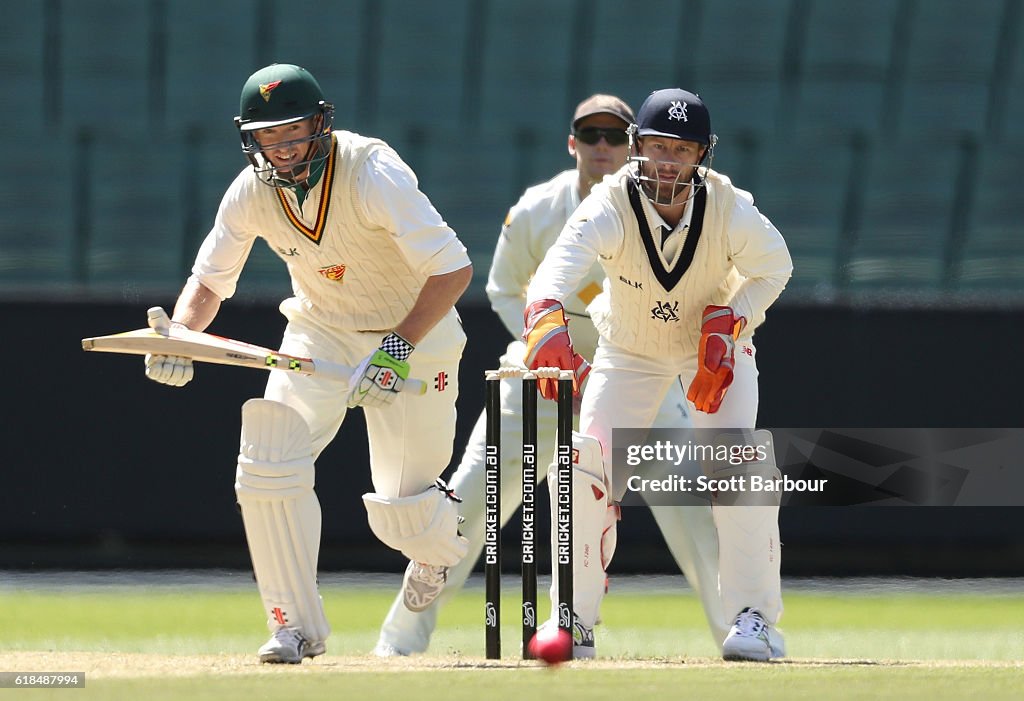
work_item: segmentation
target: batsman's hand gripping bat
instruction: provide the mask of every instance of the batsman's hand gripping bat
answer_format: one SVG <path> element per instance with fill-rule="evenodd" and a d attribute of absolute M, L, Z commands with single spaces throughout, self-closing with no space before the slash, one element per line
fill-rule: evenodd
<path fill-rule="evenodd" d="M 158 312 L 154 309 L 149 310 L 149 327 L 110 335 L 82 339 L 82 350 L 143 355 L 150 354 L 186 357 L 195 361 L 268 370 L 277 370 L 346 381 L 350 380 L 355 368 L 323 360 L 294 356 L 244 342 L 166 324 L 166 315 Z M 418 395 L 426 394 L 427 386 L 422 380 L 410 379 L 405 380 L 403 390 Z"/>

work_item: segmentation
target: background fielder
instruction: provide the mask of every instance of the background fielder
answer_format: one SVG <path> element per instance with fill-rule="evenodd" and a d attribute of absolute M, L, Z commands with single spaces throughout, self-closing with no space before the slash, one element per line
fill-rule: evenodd
<path fill-rule="evenodd" d="M 580 103 L 575 110 L 567 146 L 569 154 L 576 159 L 577 168 L 561 172 L 547 182 L 528 188 L 504 221 L 490 270 L 487 290 L 492 306 L 514 338 L 519 336 L 528 282 L 572 212 L 600 179 L 621 167 L 628 153 L 626 129 L 635 120 L 631 108 L 616 96 L 594 95 Z M 482 550 L 484 526 L 483 501 L 484 490 L 485 416 L 481 413 L 451 484 L 462 499 L 459 509 L 465 520 L 461 530 L 471 543 L 467 557 L 449 571 L 447 584 L 439 600 L 422 612 L 411 612 L 398 595 L 385 619 L 375 651 L 380 656 L 404 655 L 426 651 L 436 625 L 439 608 L 460 590 Z M 677 563 L 700 598 L 716 644 L 721 645 L 728 629 L 718 596 L 717 541 L 709 505 L 652 507 L 652 512 Z M 501 466 L 502 525 L 511 517 L 521 502 L 521 463 L 522 427 L 522 392 L 520 380 L 501 380 L 501 394 L 503 462 Z M 596 263 L 565 300 L 566 313 L 571 319 L 575 349 L 585 357 L 593 357 L 598 335 L 585 308 L 600 291 L 605 272 Z M 662 404 L 655 425 L 666 427 L 691 426 L 683 390 L 676 382 Z M 538 449 L 541 456 L 553 455 L 556 429 L 555 402 L 538 402 Z M 617 506 L 608 503 L 602 542 L 608 560 L 614 548 Z M 501 360 L 503 367 L 522 367 L 524 344 L 514 340 Z M 538 466 L 538 479 L 542 479 L 550 467 L 543 459 Z"/>
<path fill-rule="evenodd" d="M 244 83 L 236 125 L 252 167 L 242 171 L 224 194 L 213 228 L 201 246 L 192 271 L 174 309 L 173 323 L 202 331 L 213 321 L 223 299 L 230 297 L 256 238 L 262 237 L 287 265 L 295 294 L 279 307 L 287 320 L 281 351 L 358 367 L 349 382 L 272 372 L 263 397 L 243 406 L 241 444 L 235 485 L 256 577 L 272 637 L 259 651 L 261 661 L 296 663 L 324 652 L 329 631 L 316 581 L 321 525 L 320 505 L 314 490 L 314 461 L 338 431 L 349 407 L 364 407 L 370 448 L 370 470 L 375 492 L 363 496 L 371 528 L 382 541 L 410 558 L 404 582 L 405 604 L 424 607 L 441 589 L 447 568 L 462 559 L 467 543 L 457 532 L 456 505 L 445 485 L 434 482 L 450 460 L 454 437 L 458 368 L 465 337 L 453 306 L 470 281 L 471 267 L 465 248 L 422 193 L 411 170 L 385 142 L 333 128 L 333 110 L 312 75 L 298 66 L 277 63 L 256 72 Z M 181 387 L 193 377 L 191 360 L 147 355 L 146 374 L 156 381 Z M 444 377 L 443 389 L 415 398 L 399 392 L 409 374 L 422 378 Z"/>
<path fill-rule="evenodd" d="M 779 231 L 753 206 L 752 197 L 709 167 L 715 143 L 708 110 L 700 98 L 682 89 L 655 90 L 645 101 L 630 132 L 633 139 L 629 164 L 594 188 L 589 198 L 576 210 L 539 267 L 528 289 L 524 329 L 528 367 L 577 368 L 562 306 L 598 259 L 607 275 L 604 292 L 589 307 L 600 336 L 581 410 L 580 424 L 584 442 L 598 441 L 603 450 L 593 462 L 574 469 L 574 484 L 611 486 L 612 431 L 616 427 L 651 427 L 665 394 L 680 381 L 686 386 L 696 428 L 754 428 L 757 409 L 757 373 L 752 335 L 792 274 L 792 261 Z M 782 639 L 774 627 L 782 611 L 777 505 L 725 506 L 715 502 L 712 507 L 719 540 L 720 593 L 726 614 L 734 623 L 722 647 L 725 659 L 767 660 L 784 654 Z M 599 573 L 576 560 L 574 612 L 583 628 L 595 625 L 603 590 L 595 585 Z M 594 509 L 581 508 L 574 500 L 574 547 L 597 547 L 603 521 Z M 747 472 L 779 473 L 772 463 L 743 465 Z M 557 387 L 541 385 L 544 392 L 557 393 Z"/>

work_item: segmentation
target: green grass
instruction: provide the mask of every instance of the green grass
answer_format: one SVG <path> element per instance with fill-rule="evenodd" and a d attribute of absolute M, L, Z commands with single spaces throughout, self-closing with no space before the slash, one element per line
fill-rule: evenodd
<path fill-rule="evenodd" d="M 0 633 L 0 650 L 90 650 L 178 654 L 249 653 L 267 636 L 255 587 L 250 590 L 189 589 L 185 591 L 119 588 L 76 591 L 0 591 L 0 606 L 5 613 Z M 1024 597 L 987 594 L 917 594 L 865 595 L 789 592 L 781 626 L 786 635 L 790 657 L 887 660 L 1024 660 Z M 603 605 L 604 624 L 597 629 L 601 657 L 640 659 L 656 657 L 710 657 L 716 653 L 697 601 L 688 594 L 627 592 L 608 596 Z M 394 592 L 348 587 L 323 587 L 323 598 L 334 629 L 328 650 L 343 655 L 365 654 L 372 648 Z M 444 609 L 430 653 L 481 656 L 483 636 L 480 590 L 463 592 Z M 517 602 L 511 594 L 503 599 L 503 643 L 510 658 L 518 651 Z"/>
<path fill-rule="evenodd" d="M 558 671 L 518 666 L 518 602 L 511 594 L 503 600 L 504 667 L 483 669 L 482 592 L 466 590 L 446 607 L 425 664 L 434 659 L 435 668 L 374 669 L 366 658 L 358 665 L 345 662 L 370 651 L 395 591 L 326 585 L 322 594 L 334 629 L 325 658 L 297 667 L 252 667 L 224 676 L 202 674 L 159 679 L 91 679 L 84 690 L 34 690 L 30 698 L 189 699 L 374 698 L 409 696 L 410 701 L 513 698 L 529 701 L 551 698 L 686 698 L 795 699 L 812 698 L 987 699 L 1020 698 L 1024 683 L 1024 597 L 1002 594 L 936 593 L 853 594 L 822 591 L 788 591 L 782 625 L 788 644 L 789 662 L 769 665 L 728 665 L 718 661 L 697 600 L 688 593 L 614 591 L 603 606 L 604 623 L 598 630 L 598 649 L 603 659 L 622 660 L 622 668 L 587 668 L 583 662 Z M 252 656 L 267 634 L 254 585 L 251 589 L 107 587 L 77 590 L 1 590 L 0 670 L 11 671 L 3 662 L 6 652 L 30 651 Z M 0 689 L 0 699 L 20 697 L 25 691 Z"/>
<path fill-rule="evenodd" d="M 788 669 L 780 665 L 769 668 L 724 668 L 641 670 L 595 670 L 575 669 L 481 670 L 357 673 L 303 677 L 296 681 L 296 675 L 166 680 L 157 686 L 146 680 L 112 680 L 87 686 L 94 698 L 119 699 L 222 701 L 226 699 L 329 699 L 341 696 L 350 699 L 401 699 L 463 701 L 501 700 L 530 701 L 573 698 L 618 701 L 638 699 L 776 699 L 780 701 L 838 699 L 933 701 L 940 699 L 1020 699 L 1022 669 L 879 669 L 866 668 Z M 50 691 L 56 699 L 75 699 L 79 691 Z"/>

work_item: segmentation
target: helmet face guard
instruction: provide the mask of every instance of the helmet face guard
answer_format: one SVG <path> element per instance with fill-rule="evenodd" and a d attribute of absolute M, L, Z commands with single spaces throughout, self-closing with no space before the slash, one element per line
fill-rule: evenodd
<path fill-rule="evenodd" d="M 334 106 L 325 100 L 319 84 L 309 72 L 298 66 L 290 64 L 272 64 L 254 73 L 245 83 L 241 93 L 239 114 L 234 121 L 240 135 L 242 150 L 252 165 L 260 181 L 272 187 L 291 187 L 305 179 L 329 157 L 334 119 Z M 260 130 L 298 123 L 307 120 L 313 120 L 313 129 L 309 136 L 290 141 L 261 145 L 257 137 Z M 282 167 L 275 166 L 265 152 L 269 149 L 285 148 L 304 145 L 308 145 L 301 159 Z"/>
<path fill-rule="evenodd" d="M 317 112 L 292 118 L 273 126 L 277 126 L 314 119 L 314 130 L 308 137 L 265 145 L 273 149 L 295 146 L 308 145 L 305 154 L 302 159 L 281 167 L 275 166 L 263 152 L 265 147 L 257 141 L 256 133 L 257 129 L 247 127 L 236 118 L 236 125 L 239 129 L 242 150 L 250 162 L 260 182 L 275 188 L 293 187 L 314 172 L 328 157 L 330 153 L 334 116 L 334 109 L 331 104 L 321 101 Z M 268 128 L 265 124 L 257 128 Z"/>
<path fill-rule="evenodd" d="M 686 165 L 673 161 L 662 161 L 640 155 L 640 138 L 635 135 L 635 124 L 629 129 L 630 153 L 628 160 L 631 166 L 630 175 L 647 198 L 656 205 L 685 205 L 705 184 L 706 175 L 712 164 L 717 137 L 712 134 L 699 161 L 692 165 Z M 689 186 L 689 195 L 681 201 L 676 200 Z"/>
<path fill-rule="evenodd" d="M 638 110 L 637 120 L 629 130 L 631 177 L 649 199 L 658 205 L 682 205 L 695 195 L 696 191 L 705 185 L 705 178 L 713 160 L 713 151 L 718 139 L 711 131 L 710 115 L 700 96 L 681 89 L 666 89 L 652 92 Z M 647 135 L 696 142 L 705 148 L 699 161 L 693 165 L 684 165 L 674 161 L 659 161 L 641 155 L 641 142 Z M 675 201 L 689 187 L 689 196 L 680 202 Z"/>

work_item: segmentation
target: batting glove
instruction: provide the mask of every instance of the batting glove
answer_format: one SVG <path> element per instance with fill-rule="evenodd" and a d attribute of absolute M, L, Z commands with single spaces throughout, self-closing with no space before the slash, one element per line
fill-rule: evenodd
<path fill-rule="evenodd" d="M 410 366 L 406 361 L 414 349 L 413 345 L 397 334 L 392 332 L 384 338 L 379 349 L 370 354 L 356 369 L 350 381 L 350 389 L 347 402 L 349 409 L 357 406 L 370 407 L 383 407 L 391 404 L 402 389 L 409 374 Z"/>
<path fill-rule="evenodd" d="M 574 371 L 574 397 L 578 395 L 584 379 L 589 372 L 590 366 L 582 357 L 573 350 L 571 339 L 568 333 L 567 322 L 562 305 L 555 300 L 547 299 L 532 303 L 525 309 L 523 338 L 526 344 L 524 364 L 529 368 L 553 367 Z M 557 379 L 539 378 L 538 388 L 544 399 L 557 399 Z"/>
<path fill-rule="evenodd" d="M 192 359 L 183 357 L 147 354 L 145 358 L 145 374 L 150 380 L 171 386 L 180 387 L 192 380 L 194 372 Z M 150 320 L 151 326 L 159 326 L 162 333 L 166 335 L 173 328 L 188 329 L 185 325 L 179 322 L 171 322 L 162 308 L 155 308 L 149 311 L 152 315 Z"/>
<path fill-rule="evenodd" d="M 697 410 L 710 414 L 718 410 L 734 377 L 735 340 L 746 324 L 746 317 L 737 317 L 731 307 L 710 305 L 704 309 L 698 353 L 698 367 L 696 375 L 688 390 L 687 397 L 695 406 Z"/>
<path fill-rule="evenodd" d="M 183 386 L 193 379 L 194 370 L 192 359 L 183 357 L 146 354 L 145 359 L 145 373 L 147 378 L 156 382 L 176 387 Z"/>

